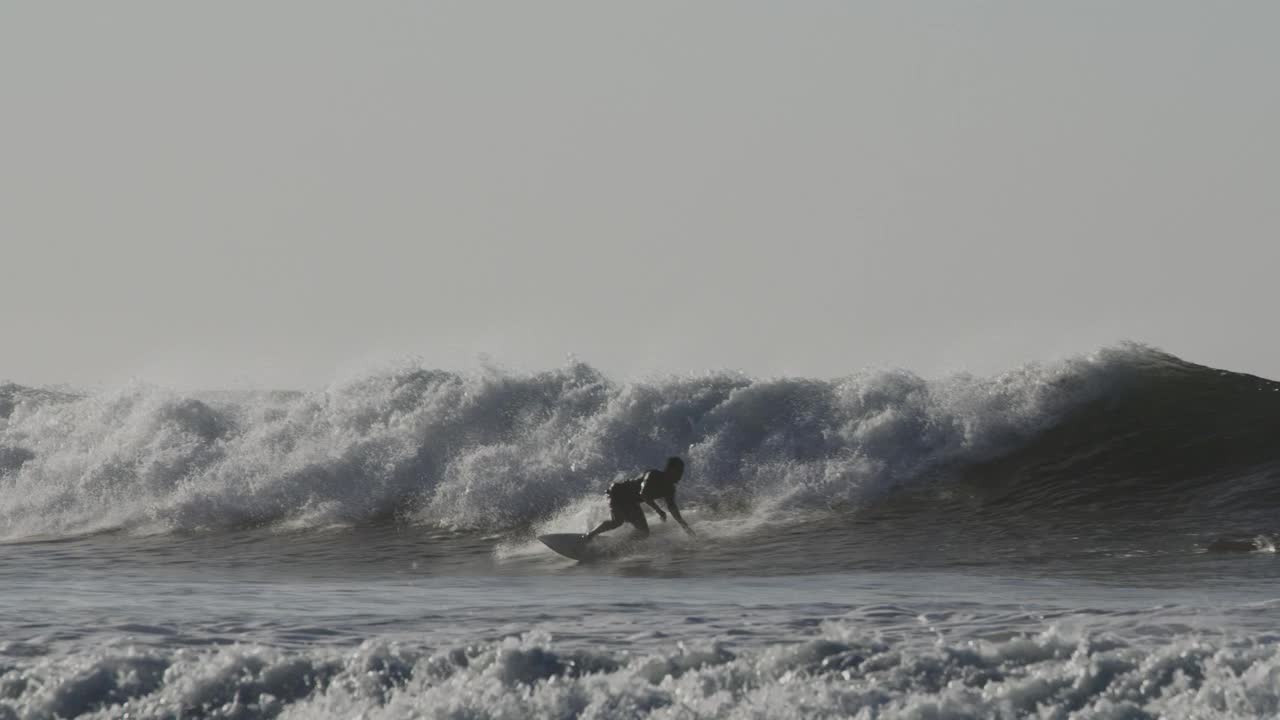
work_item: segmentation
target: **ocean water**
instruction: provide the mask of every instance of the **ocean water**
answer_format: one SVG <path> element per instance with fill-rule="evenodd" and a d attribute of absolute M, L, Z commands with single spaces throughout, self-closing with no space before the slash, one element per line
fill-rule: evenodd
<path fill-rule="evenodd" d="M 140 383 L 88 393 L 0 384 L 0 718 L 1280 718 L 1280 383 L 1193 364 L 1141 345 L 1124 345 L 988 376 L 924 378 L 907 371 L 867 371 L 836 379 L 758 378 L 719 372 L 622 383 L 580 363 L 541 373 L 450 372 L 407 365 L 312 392 L 181 392 Z M 672 453 L 689 463 L 678 496 L 697 539 L 652 518 L 654 537 L 613 560 L 579 565 L 542 548 L 537 533 L 583 531 L 606 516 L 607 483 L 658 465 Z"/>

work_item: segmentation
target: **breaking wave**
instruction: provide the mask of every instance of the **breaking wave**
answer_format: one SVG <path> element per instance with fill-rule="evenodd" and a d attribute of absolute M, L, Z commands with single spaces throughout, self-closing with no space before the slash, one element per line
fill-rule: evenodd
<path fill-rule="evenodd" d="M 690 462 L 681 498 L 710 512 L 747 513 L 769 508 L 827 511 L 861 506 L 923 487 L 964 488 L 988 506 L 1013 510 L 1147 506 L 1204 511 L 1280 505 L 1280 467 L 1272 430 L 1280 419 L 1280 384 L 1198 366 L 1144 346 L 1131 344 L 983 378 L 964 373 L 931 380 L 903 370 L 865 371 L 837 379 L 755 378 L 724 372 L 620 383 L 581 363 L 540 373 L 456 373 L 405 365 L 313 392 L 183 394 L 141 383 L 81 396 L 0 384 L 0 535 L 8 539 L 59 536 L 106 530 L 190 532 L 275 524 L 298 528 L 394 521 L 491 532 L 527 526 L 601 492 L 607 482 L 681 454 Z"/>

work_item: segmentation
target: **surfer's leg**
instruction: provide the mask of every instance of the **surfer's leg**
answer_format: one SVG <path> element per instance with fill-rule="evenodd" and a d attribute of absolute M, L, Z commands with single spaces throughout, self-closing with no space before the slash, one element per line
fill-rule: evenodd
<path fill-rule="evenodd" d="M 626 510 L 625 520 L 635 527 L 637 536 L 644 537 L 649 536 L 649 530 L 647 520 L 643 508 L 636 504 L 635 506 Z"/>
<path fill-rule="evenodd" d="M 625 504 L 616 501 L 610 497 L 610 505 L 611 517 L 602 523 L 586 535 L 585 540 L 592 540 L 596 535 L 613 530 L 621 526 L 627 521 Z"/>
<path fill-rule="evenodd" d="M 624 522 L 615 516 L 603 522 L 593 530 L 586 535 L 586 539 L 589 540 L 599 534 L 613 530 L 621 526 Z"/>

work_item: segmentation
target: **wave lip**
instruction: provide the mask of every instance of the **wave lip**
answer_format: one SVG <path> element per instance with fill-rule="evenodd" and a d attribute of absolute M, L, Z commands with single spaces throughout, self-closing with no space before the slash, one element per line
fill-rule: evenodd
<path fill-rule="evenodd" d="M 1272 531 L 1275 525 L 1266 518 L 1280 508 L 1280 449 L 1275 440 L 1275 429 L 1280 421 L 1280 383 L 1192 364 L 1162 353 L 1149 351 L 1134 355 L 1126 369 L 1127 381 L 1112 391 L 1083 404 L 1058 423 L 997 458 L 965 468 L 970 480 L 987 501 L 1009 513 L 1029 512 L 1079 514 L 1085 509 L 1099 522 L 1120 517 L 1144 515 L 1166 521 L 1177 519 L 1201 520 L 1207 528 L 1221 522 L 1244 524 L 1233 529 L 1239 532 Z"/>
<path fill-rule="evenodd" d="M 302 528 L 396 520 L 487 532 L 530 526 L 598 495 L 609 482 L 679 453 L 690 462 L 681 497 L 721 515 L 861 506 L 926 485 L 974 492 L 986 502 L 1018 508 L 1050 508 L 1150 494 L 1168 454 L 1185 463 L 1204 458 L 1193 473 L 1156 489 L 1165 494 L 1217 481 L 1219 506 L 1229 508 L 1261 493 L 1275 506 L 1274 453 L 1264 431 L 1280 417 L 1275 383 L 1193 365 L 1143 346 L 1125 345 L 1054 363 L 1030 364 L 990 378 L 961 374 L 930 380 L 906 371 L 867 371 L 832 380 L 796 378 L 753 379 L 736 373 L 715 373 L 620 384 L 581 362 L 541 373 L 454 373 L 411 366 L 372 374 L 318 392 L 186 395 L 139 383 L 82 397 L 5 385 L 0 394 L 0 537 L 64 536 L 111 529 L 135 532 L 194 532 L 277 524 Z M 1140 488 L 1126 491 L 1124 475 Z"/>

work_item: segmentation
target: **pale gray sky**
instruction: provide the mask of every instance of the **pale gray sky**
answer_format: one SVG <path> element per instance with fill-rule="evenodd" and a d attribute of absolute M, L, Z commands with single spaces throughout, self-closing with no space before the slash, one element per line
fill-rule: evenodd
<path fill-rule="evenodd" d="M 0 377 L 27 383 L 106 383 L 134 376 L 187 386 L 313 386 L 368 363 L 413 353 L 440 367 L 470 367 L 479 353 L 516 368 L 556 367 L 569 353 L 618 375 L 731 367 L 757 374 L 838 375 L 865 366 L 901 365 L 927 373 L 963 368 L 989 372 L 1129 338 L 1153 343 L 1192 360 L 1280 378 L 1275 279 L 1280 260 L 1280 2 L 1137 2 L 322 2 L 7 2 L 0 6 Z"/>

